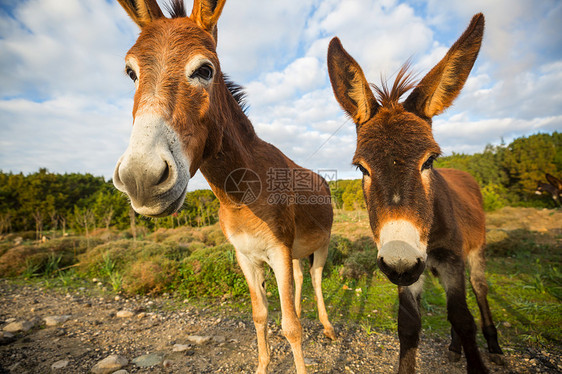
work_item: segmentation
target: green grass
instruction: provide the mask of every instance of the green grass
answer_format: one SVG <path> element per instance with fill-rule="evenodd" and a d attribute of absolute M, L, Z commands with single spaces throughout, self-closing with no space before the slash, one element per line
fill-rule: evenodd
<path fill-rule="evenodd" d="M 230 308 L 249 313 L 250 306 L 247 286 L 236 260 L 233 248 L 225 239 L 218 225 L 202 228 L 180 228 L 172 230 L 161 230 L 136 241 L 121 235 L 121 239 L 105 241 L 95 237 L 90 238 L 93 247 L 87 249 L 83 237 L 60 238 L 44 244 L 37 244 L 30 241 L 15 249 L 6 242 L 0 242 L 0 276 L 41 283 L 44 287 L 69 290 L 81 287 L 97 288 L 99 292 L 154 294 L 165 292 L 172 294 L 178 302 L 170 304 L 169 308 L 183 308 L 185 298 L 192 304 L 220 309 L 226 304 Z M 500 344 L 505 347 L 536 345 L 562 348 L 562 342 L 562 252 L 560 231 L 539 232 L 519 228 L 507 230 L 495 228 L 488 233 L 487 279 L 490 287 L 488 299 L 499 332 Z M 371 240 L 365 212 L 344 212 L 336 216 L 335 232 L 332 238 L 328 263 L 324 273 L 323 288 L 329 315 L 333 323 L 353 323 L 368 334 L 384 331 L 396 332 L 398 303 L 397 289 L 375 266 L 376 250 Z M 446 297 L 438 279 L 428 273 L 421 301 L 422 326 L 425 333 L 447 338 L 451 329 L 446 317 Z M 317 319 L 316 304 L 307 265 L 303 287 L 303 318 Z M 279 325 L 281 316 L 275 279 L 270 269 L 265 272 L 271 319 Z M 467 290 L 468 305 L 478 325 L 481 317 L 470 285 Z M 99 278 L 103 284 L 102 290 L 92 282 L 92 278 Z M 478 341 L 483 344 L 483 337 L 479 332 Z"/>

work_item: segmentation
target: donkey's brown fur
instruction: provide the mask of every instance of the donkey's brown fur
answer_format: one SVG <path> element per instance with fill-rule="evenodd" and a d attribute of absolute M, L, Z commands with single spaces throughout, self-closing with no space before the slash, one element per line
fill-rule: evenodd
<path fill-rule="evenodd" d="M 468 173 L 451 169 L 432 169 L 433 160 L 442 152 L 432 135 L 431 118 L 449 107 L 462 88 L 478 55 L 484 30 L 484 16 L 478 13 L 473 19 L 468 28 L 440 62 L 416 86 L 406 64 L 400 71 L 391 90 L 384 84 L 380 87 L 374 86 L 378 100 L 371 90 L 359 65 L 345 50 L 336 37 L 331 41 L 328 53 L 328 67 L 335 96 L 340 104 L 353 119 L 357 127 L 357 148 L 352 162 L 363 172 L 363 188 L 374 238 L 379 251 L 377 260 L 379 267 L 391 281 L 397 284 L 399 293 L 398 331 L 400 340 L 400 373 L 412 373 L 415 369 L 415 358 L 421 326 L 419 299 L 423 284 L 422 273 L 426 266 L 441 279 L 447 294 L 448 318 L 452 326 L 452 342 L 449 348 L 451 359 L 460 359 L 461 345 L 466 354 L 468 372 L 487 373 L 476 344 L 476 326 L 466 304 L 464 265 L 468 261 L 471 273 L 470 278 L 482 316 L 482 326 L 491 357 L 500 363 L 502 352 L 497 342 L 497 334 L 486 298 L 488 288 L 484 274 L 485 220 L 479 186 Z M 400 97 L 410 89 L 414 90 L 403 103 L 399 102 Z"/>
<path fill-rule="evenodd" d="M 258 343 L 259 361 L 257 373 L 266 373 L 270 360 L 270 351 L 267 336 L 267 303 L 264 279 L 264 263 L 270 264 L 278 283 L 282 313 L 282 327 L 293 351 L 297 373 L 305 372 L 299 316 L 302 275 L 300 259 L 310 257 L 312 261 L 311 274 L 321 322 L 328 337 L 335 339 L 334 330 L 328 319 L 321 290 L 321 273 L 326 260 L 333 216 L 328 185 L 319 175 L 297 165 L 275 147 L 257 136 L 241 105 L 243 96 L 238 86 L 229 83 L 222 74 L 216 50 L 217 34 L 216 24 L 224 5 L 224 0 L 196 0 L 191 15 L 187 17 L 181 1 L 175 1 L 171 8 L 172 19 L 165 18 L 154 0 L 118 0 L 132 18 L 141 28 L 141 35 L 126 56 L 127 74 L 135 81 L 136 89 L 133 110 L 134 124 L 130 145 L 116 167 L 114 181 L 116 187 L 128 194 L 135 209 L 145 215 L 160 216 L 172 213 L 182 205 L 189 178 L 200 169 L 220 202 L 220 226 L 235 248 L 237 259 L 248 282 Z M 272 169 L 307 176 L 311 188 L 298 189 L 293 184 L 268 190 Z M 270 200 L 273 194 L 281 194 L 284 200 L 279 202 Z M 253 194 L 250 202 L 247 195 L 239 191 Z M 296 282 L 296 293 L 293 289 L 293 276 Z"/>

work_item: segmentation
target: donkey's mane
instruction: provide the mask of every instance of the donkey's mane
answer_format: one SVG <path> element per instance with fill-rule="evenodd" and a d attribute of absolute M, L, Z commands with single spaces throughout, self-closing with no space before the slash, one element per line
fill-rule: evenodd
<path fill-rule="evenodd" d="M 170 3 L 168 3 L 164 4 L 164 6 L 167 11 L 170 15 L 171 18 L 176 18 L 187 17 L 187 12 L 185 6 L 184 0 L 170 0 Z"/>
<path fill-rule="evenodd" d="M 371 84 L 377 95 L 381 105 L 384 107 L 394 107 L 398 105 L 400 97 L 410 90 L 417 86 L 416 75 L 411 71 L 411 65 L 410 61 L 406 61 L 398 72 L 391 89 L 385 80 L 381 78 L 381 83 L 379 87 L 375 84 Z"/>
<path fill-rule="evenodd" d="M 246 100 L 246 93 L 243 87 L 231 81 L 227 75 L 223 73 L 223 78 L 227 88 L 242 110 L 246 114 L 248 107 Z"/>

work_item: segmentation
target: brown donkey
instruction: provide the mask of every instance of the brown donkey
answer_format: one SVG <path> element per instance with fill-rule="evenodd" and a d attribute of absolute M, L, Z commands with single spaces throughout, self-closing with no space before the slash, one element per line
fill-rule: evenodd
<path fill-rule="evenodd" d="M 476 328 L 474 320 L 467 307 L 465 285 L 465 259 L 468 259 L 471 281 L 482 316 L 482 327 L 490 352 L 496 361 L 501 362 L 501 351 L 487 301 L 488 287 L 484 275 L 485 219 L 479 187 L 475 180 L 467 173 L 451 169 L 433 169 L 432 164 L 441 151 L 432 135 L 431 118 L 451 105 L 463 86 L 479 52 L 484 29 L 484 15 L 476 14 L 465 32 L 451 48 L 444 58 L 415 86 L 406 66 L 400 71 L 391 90 L 384 83 L 381 88 L 375 87 L 379 97 L 377 101 L 359 65 L 344 49 L 337 37 L 331 41 L 328 53 L 329 73 L 336 99 L 356 123 L 357 137 L 357 148 L 352 162 L 363 172 L 363 188 L 374 238 L 379 251 L 377 261 L 380 268 L 392 282 L 398 285 L 399 298 L 398 331 L 400 342 L 399 373 L 410 373 L 415 371 L 415 360 L 421 326 L 419 302 L 423 284 L 422 272 L 427 267 L 440 278 L 447 295 L 448 318 L 452 326 L 452 342 L 449 348 L 451 359 L 460 359 L 461 347 L 466 353 L 468 372 L 480 373 L 487 372 L 476 345 Z M 403 103 L 399 103 L 400 96 L 414 87 L 412 92 Z"/>
<path fill-rule="evenodd" d="M 136 86 L 133 111 L 133 127 L 129 146 L 118 162 L 114 175 L 114 185 L 129 196 L 133 208 L 140 214 L 155 217 L 168 215 L 182 206 L 189 179 L 200 169 L 220 202 L 219 216 L 222 230 L 235 248 L 238 262 L 248 282 L 259 351 L 258 373 L 266 373 L 270 360 L 270 351 L 267 336 L 267 303 L 264 279 L 264 262 L 272 268 L 278 284 L 282 313 L 282 329 L 291 346 L 298 373 L 305 373 L 301 339 L 302 331 L 299 319 L 302 278 L 300 259 L 311 258 L 310 270 L 320 318 L 327 336 L 334 339 L 334 330 L 328 319 L 321 290 L 321 277 L 327 254 L 333 215 L 328 184 L 318 175 L 297 165 L 272 145 L 258 138 L 243 109 L 240 87 L 228 82 L 222 74 L 216 50 L 218 20 L 226 0 L 195 0 L 192 13 L 188 18 L 182 0 L 175 0 L 170 7 L 171 18 L 165 17 L 155 0 L 118 0 L 129 15 L 141 28 L 140 37 L 126 55 L 126 71 Z M 299 175 L 298 184 L 282 183 L 275 185 L 275 173 Z M 292 289 L 294 276 L 296 284 L 296 292 Z M 266 180 L 271 188 L 263 188 Z"/>

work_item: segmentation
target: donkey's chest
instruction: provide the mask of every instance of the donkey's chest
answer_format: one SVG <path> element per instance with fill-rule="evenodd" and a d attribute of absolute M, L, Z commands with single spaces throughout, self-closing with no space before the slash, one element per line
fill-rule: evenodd
<path fill-rule="evenodd" d="M 254 262 L 258 263 L 263 262 L 268 262 L 271 250 L 275 248 L 275 242 L 266 236 L 258 234 L 245 232 L 238 232 L 230 233 L 226 232 L 228 239 L 238 252 Z"/>

